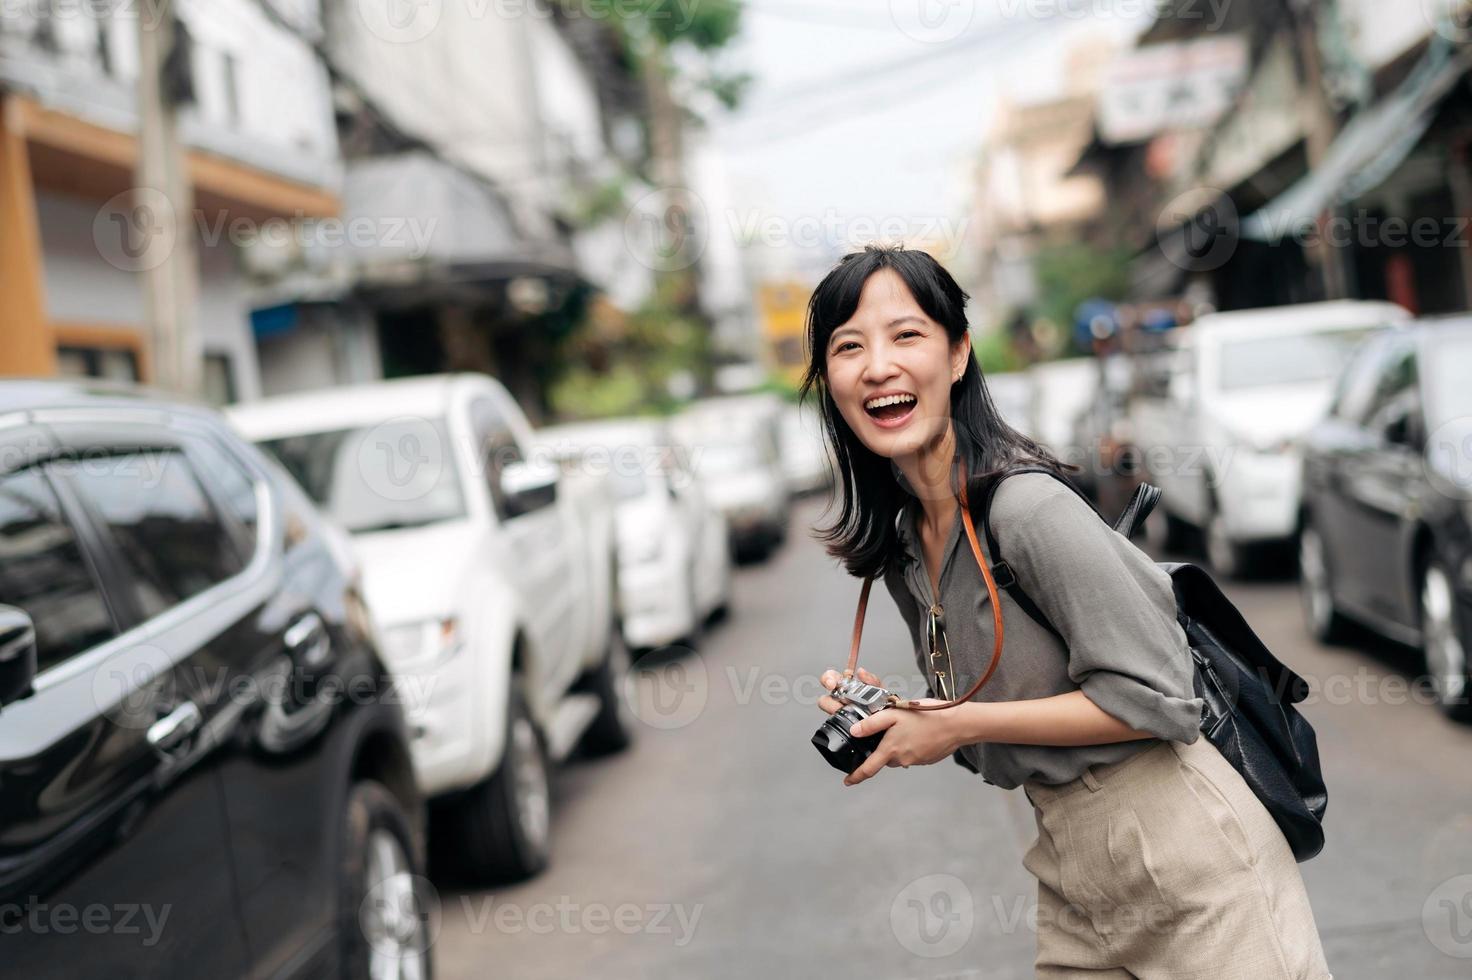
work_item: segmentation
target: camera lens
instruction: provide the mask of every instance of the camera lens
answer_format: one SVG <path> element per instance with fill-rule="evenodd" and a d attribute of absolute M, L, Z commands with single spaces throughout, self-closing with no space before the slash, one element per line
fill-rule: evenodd
<path fill-rule="evenodd" d="M 877 747 L 882 737 L 882 733 L 858 738 L 853 737 L 850 733 L 851 726 L 869 714 L 855 705 L 845 705 L 827 719 L 813 735 L 811 742 L 820 753 L 832 766 L 849 775 L 861 765 Z"/>

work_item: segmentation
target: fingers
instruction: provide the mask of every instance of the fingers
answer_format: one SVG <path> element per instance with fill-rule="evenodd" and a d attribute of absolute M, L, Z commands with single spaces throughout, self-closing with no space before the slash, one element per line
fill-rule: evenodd
<path fill-rule="evenodd" d="M 860 666 L 857 672 L 859 679 L 865 683 L 875 686 L 882 686 L 880 679 L 875 675 Z"/>
<path fill-rule="evenodd" d="M 842 704 L 836 698 L 829 696 L 824 696 L 817 700 L 818 706 L 827 714 L 832 715 L 841 708 Z"/>
<path fill-rule="evenodd" d="M 894 725 L 900 716 L 897 709 L 880 711 L 859 721 L 850 727 L 850 734 L 856 737 L 864 737 L 885 731 Z"/>
<path fill-rule="evenodd" d="M 882 750 L 877 750 L 868 757 L 862 765 L 844 779 L 844 786 L 850 786 L 856 785 L 870 778 L 888 765 L 890 754 Z"/>

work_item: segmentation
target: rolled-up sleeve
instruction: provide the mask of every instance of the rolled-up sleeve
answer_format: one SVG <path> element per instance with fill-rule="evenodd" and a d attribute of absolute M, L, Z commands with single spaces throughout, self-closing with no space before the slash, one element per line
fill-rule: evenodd
<path fill-rule="evenodd" d="M 1193 695 L 1194 670 L 1185 634 L 1176 618 L 1176 603 L 1169 574 L 1104 521 L 1074 493 L 1050 477 L 1024 474 L 1004 482 L 993 508 L 993 526 L 1002 554 L 1024 590 L 1059 632 L 1068 648 L 1068 675 L 1097 706 L 1129 726 L 1164 739 L 1189 743 L 1198 738 L 1203 701 Z M 1010 496 L 1021 504 L 1016 519 L 1003 520 L 998 508 L 1010 483 L 1032 480 L 1023 493 Z"/>

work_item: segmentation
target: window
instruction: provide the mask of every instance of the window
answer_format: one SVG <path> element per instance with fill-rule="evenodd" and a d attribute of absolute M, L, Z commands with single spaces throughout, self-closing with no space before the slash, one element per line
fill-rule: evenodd
<path fill-rule="evenodd" d="M 0 477 L 0 603 L 18 607 L 31 617 L 36 633 L 39 672 L 116 636 L 115 624 L 82 554 L 72 527 L 62 518 L 60 506 L 49 483 L 38 469 L 30 468 Z"/>
<path fill-rule="evenodd" d="M 1358 345 L 1372 333 L 1371 329 L 1360 328 L 1285 334 L 1255 339 L 1229 341 L 1221 345 L 1218 384 L 1223 391 L 1331 380 L 1338 375 Z"/>
<path fill-rule="evenodd" d="M 254 479 L 241 462 L 212 440 L 201 438 L 191 443 L 191 448 L 198 454 L 200 466 L 219 492 L 230 515 L 254 535 L 257 522 L 257 504 Z"/>
<path fill-rule="evenodd" d="M 93 348 L 62 345 L 57 348 L 57 367 L 59 375 L 71 377 L 87 377 L 130 382 L 137 382 L 140 378 L 137 356 L 133 350 L 126 348 Z"/>
<path fill-rule="evenodd" d="M 504 520 L 508 516 L 501 484 L 502 471 L 507 464 L 524 460 L 521 448 L 504 415 L 490 399 L 480 398 L 470 405 L 471 424 L 478 464 L 481 468 L 498 517 Z"/>
<path fill-rule="evenodd" d="M 230 355 L 222 353 L 205 353 L 203 365 L 203 389 L 206 400 L 212 405 L 221 406 L 237 401 L 237 397 Z"/>
<path fill-rule="evenodd" d="M 1337 417 L 1356 424 L 1362 423 L 1368 416 L 1371 402 L 1374 397 L 1382 367 L 1390 348 L 1390 340 L 1371 341 L 1358 351 L 1339 380 L 1338 388 L 1331 411 Z"/>
<path fill-rule="evenodd" d="M 99 522 L 112 534 L 124 572 L 144 618 L 156 616 L 168 608 L 240 572 L 244 563 L 185 457 L 178 450 L 128 452 L 70 462 L 60 468 Z"/>
<path fill-rule="evenodd" d="M 359 428 L 315 432 L 263 441 L 259 446 L 272 454 L 320 507 L 349 532 L 360 533 L 415 527 L 463 517 L 466 510 L 444 420 L 405 417 Z"/>
<path fill-rule="evenodd" d="M 1388 406 L 1397 405 L 1399 413 L 1404 414 L 1407 396 L 1415 393 L 1417 381 L 1415 350 L 1406 343 L 1394 345 L 1386 359 L 1381 359 L 1373 395 L 1368 408 L 1367 417 L 1371 420 L 1370 427 L 1379 428 L 1377 421 L 1384 415 Z"/>

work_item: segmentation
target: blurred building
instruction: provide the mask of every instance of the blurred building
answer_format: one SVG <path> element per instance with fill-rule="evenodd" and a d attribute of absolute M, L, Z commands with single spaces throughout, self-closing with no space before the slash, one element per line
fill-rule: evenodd
<path fill-rule="evenodd" d="M 1113 47 L 1092 40 L 1072 51 L 1061 97 L 1040 102 L 1000 101 L 977 164 L 964 253 L 971 268 L 962 271 L 976 306 L 986 314 L 995 318 L 1033 303 L 1037 292 L 1033 263 L 1039 250 L 1049 244 L 1092 238 L 1104 204 L 1102 183 L 1093 174 L 1070 172 L 1091 135 L 1101 71 Z"/>
<path fill-rule="evenodd" d="M 552 347 L 576 322 L 595 293 L 607 297 L 615 310 L 634 307 L 651 289 L 652 273 L 625 244 L 624 210 L 598 207 L 608 196 L 637 199 L 644 191 L 632 162 L 641 152 L 639 95 L 617 36 L 606 19 L 564 15 L 559 6 L 526 3 L 511 17 L 466 4 L 432 5 L 433 16 L 407 37 L 365 15 L 358 3 L 329 3 L 322 52 L 335 78 L 335 108 L 344 157 L 343 223 L 363 234 L 332 242 L 308 236 L 307 246 L 260 252 L 253 260 L 264 287 L 256 324 L 266 393 L 442 370 L 483 370 L 500 376 L 534 418 L 541 414 Z"/>
<path fill-rule="evenodd" d="M 148 380 L 150 375 L 147 320 L 141 275 L 143 236 L 159 233 L 162 194 L 135 187 L 139 16 L 148 16 L 148 5 L 34 0 L 7 6 L 0 27 L 0 291 L 8 302 L 0 360 L 0 373 L 86 375 Z M 242 270 L 243 245 L 263 225 L 338 214 L 341 173 L 326 70 L 314 55 L 309 38 L 320 29 L 316 0 L 296 0 L 271 17 L 257 0 L 178 0 L 177 9 L 189 41 L 172 67 L 174 86 L 193 97 L 180 119 L 189 180 L 193 187 L 200 287 L 196 315 L 206 361 L 206 394 L 218 401 L 255 395 L 261 388 L 250 318 L 250 281 Z"/>
<path fill-rule="evenodd" d="M 1374 0 L 1326 0 L 1313 4 L 1252 0 L 1226 5 L 1219 25 L 1200 15 L 1199 5 L 1182 1 L 1167 5 L 1116 68 L 1116 78 L 1150 68 L 1155 77 L 1141 104 L 1175 104 L 1189 111 L 1141 114 L 1142 125 L 1119 126 L 1137 116 L 1120 110 L 1129 87 L 1107 86 L 1098 103 L 1094 135 L 1074 169 L 1104 180 L 1117 242 L 1138 251 L 1131 278 L 1136 299 L 1167 301 L 1190 295 L 1222 310 L 1336 298 L 1392 299 L 1420 313 L 1465 309 L 1472 295 L 1472 262 L 1466 230 L 1472 207 L 1467 154 L 1469 114 L 1464 0 L 1390 4 Z"/>

